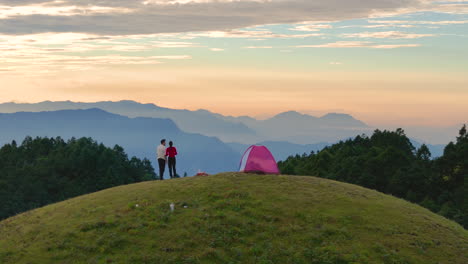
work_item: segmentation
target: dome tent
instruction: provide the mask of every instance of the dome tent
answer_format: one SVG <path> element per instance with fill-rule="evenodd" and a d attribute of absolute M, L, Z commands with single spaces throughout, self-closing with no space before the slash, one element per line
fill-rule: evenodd
<path fill-rule="evenodd" d="M 277 164 L 273 156 L 269 150 L 265 146 L 261 146 L 251 145 L 245 152 L 241 160 L 239 172 L 249 172 L 271 174 L 280 174 Z"/>

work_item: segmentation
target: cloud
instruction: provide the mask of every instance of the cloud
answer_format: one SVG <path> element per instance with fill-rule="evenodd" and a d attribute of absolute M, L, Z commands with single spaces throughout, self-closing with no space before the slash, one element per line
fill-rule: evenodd
<path fill-rule="evenodd" d="M 196 37 L 222 38 L 246 38 L 260 40 L 276 38 L 283 39 L 305 38 L 312 37 L 322 36 L 323 34 L 319 33 L 299 34 L 280 34 L 274 33 L 268 30 L 231 30 L 227 31 L 212 31 L 197 33 L 190 33 L 189 36 Z"/>
<path fill-rule="evenodd" d="M 274 47 L 270 46 L 249 46 L 245 47 L 242 48 L 246 49 L 271 49 Z"/>
<path fill-rule="evenodd" d="M 177 48 L 201 47 L 198 43 L 182 41 L 156 40 L 151 36 L 145 36 L 145 38 L 129 36 L 101 36 L 79 33 L 46 33 L 42 34 L 37 34 L 13 36 L 9 35 L 0 35 L 0 49 L 2 56 L 21 56 L 36 54 L 64 52 L 72 53 L 97 52 L 128 52 L 153 51 L 158 49 Z"/>
<path fill-rule="evenodd" d="M 458 1 L 444 0 L 440 1 L 436 0 L 420 0 L 418 5 L 410 5 L 394 10 L 385 10 L 387 11 L 378 10 L 369 16 L 372 18 L 390 17 L 404 14 L 428 12 L 447 14 L 454 14 L 461 15 L 468 14 L 468 1 Z"/>
<path fill-rule="evenodd" d="M 328 64 L 333 65 L 343 65 L 343 63 L 341 62 L 331 62 Z"/>
<path fill-rule="evenodd" d="M 388 31 L 384 32 L 370 32 L 354 33 L 342 34 L 343 37 L 348 38 L 374 38 L 385 39 L 383 38 L 392 39 L 413 39 L 425 37 L 429 37 L 436 36 L 433 34 L 419 34 L 409 33 L 394 31 Z"/>
<path fill-rule="evenodd" d="M 155 0 L 139 1 L 117 0 L 73 0 L 52 1 L 30 0 L 0 0 L 0 33 L 17 35 L 50 32 L 76 32 L 100 35 L 118 35 L 213 31 L 224 31 L 256 25 L 273 24 L 288 24 L 306 21 L 333 21 L 369 17 L 376 12 L 397 12 L 403 8 L 419 8 L 422 4 L 421 0 L 267 0 Z"/>
<path fill-rule="evenodd" d="M 33 76 L 56 75 L 57 73 L 85 71 L 92 71 L 119 66 L 154 65 L 164 64 L 166 60 L 182 60 L 191 59 L 192 57 L 187 55 L 161 56 L 152 56 L 148 57 L 136 56 L 110 55 L 102 56 L 83 56 L 61 55 L 42 55 L 36 54 L 35 56 L 23 57 L 10 57 L 2 59 L 2 63 L 13 66 L 4 66 L 0 65 L 0 76 L 5 73 L 9 76 L 18 75 L 22 76 L 24 75 L 29 77 Z"/>
<path fill-rule="evenodd" d="M 389 49 L 404 48 L 408 48 L 419 47 L 422 45 L 418 44 L 381 44 L 379 45 L 373 45 L 369 46 L 370 48 L 381 49 Z"/>
<path fill-rule="evenodd" d="M 355 41 L 340 41 L 336 42 L 323 44 L 307 45 L 303 45 L 295 46 L 297 48 L 354 48 L 365 47 L 369 47 L 369 42 Z"/>
<path fill-rule="evenodd" d="M 392 28 L 390 27 L 397 28 L 413 28 L 420 27 L 424 26 L 430 28 L 439 28 L 434 26 L 462 25 L 468 24 L 468 20 L 452 20 L 434 21 L 400 20 L 368 20 L 369 25 L 353 25 L 341 26 L 338 28 Z"/>
<path fill-rule="evenodd" d="M 425 10 L 423 11 L 429 11 L 442 13 L 453 14 L 468 14 L 468 3 L 465 1 L 444 1 L 437 5 L 433 5 Z M 447 3 L 449 2 L 454 2 L 454 3 Z M 456 3 L 455 2 L 460 3 L 458 4 L 454 4 Z"/>
<path fill-rule="evenodd" d="M 109 14 L 116 14 L 131 13 L 132 9 L 121 7 L 105 7 L 92 5 L 84 6 L 77 6 L 73 5 L 67 6 L 52 6 L 47 3 L 42 3 L 38 4 L 34 4 L 23 6 L 4 6 L 0 5 L 0 19 L 6 19 L 21 16 L 41 15 L 60 16 L 96 15 Z"/>
<path fill-rule="evenodd" d="M 154 59 L 159 59 L 176 60 L 181 60 L 192 59 L 192 56 L 186 55 L 165 55 L 161 56 L 151 56 L 147 58 Z"/>
<path fill-rule="evenodd" d="M 410 47 L 418 47 L 422 45 L 418 44 L 376 44 L 372 42 L 362 41 L 339 41 L 337 42 L 329 43 L 313 45 L 305 45 L 293 46 L 296 48 L 363 48 L 384 49 L 407 48 Z"/>
<path fill-rule="evenodd" d="M 289 30 L 298 31 L 308 32 L 313 31 L 319 31 L 322 29 L 329 29 L 333 28 L 333 26 L 328 24 L 310 24 L 306 25 L 299 25 Z"/>
<path fill-rule="evenodd" d="M 417 26 L 413 25 L 397 24 L 376 24 L 374 25 L 355 25 L 341 26 L 338 28 L 388 28 L 392 27 L 401 28 L 413 28 Z"/>
<path fill-rule="evenodd" d="M 398 20 L 368 20 L 369 23 L 375 23 L 379 24 L 388 25 L 388 24 L 398 26 L 401 24 L 431 25 L 453 25 L 468 24 L 468 20 L 458 20 L 438 21 L 418 21 Z"/>
<path fill-rule="evenodd" d="M 69 55 L 47 54 L 34 54 L 34 56 L 24 57 L 25 56 L 3 58 L 1 63 L 18 64 L 17 66 L 36 66 L 41 65 L 56 66 L 60 67 L 70 65 L 98 65 L 121 64 L 156 64 L 163 63 L 159 60 L 182 60 L 191 59 L 192 57 L 188 55 L 179 55 L 157 56 L 151 56 L 147 57 L 137 56 L 112 55 L 100 56 L 81 56 Z"/>
<path fill-rule="evenodd" d="M 212 48 L 209 50 L 216 52 L 220 52 L 225 50 L 226 49 L 218 48 Z"/>
<path fill-rule="evenodd" d="M 189 42 L 171 41 L 154 41 L 150 43 L 152 43 L 152 47 L 163 48 L 184 48 L 195 47 L 199 47 L 199 45 L 195 43 Z"/>
<path fill-rule="evenodd" d="M 160 64 L 168 60 L 186 60 L 193 58 L 189 55 L 156 55 L 161 53 L 158 49 L 163 47 L 166 48 L 195 46 L 195 43 L 183 42 L 159 41 L 152 42 L 148 41 L 136 43 L 130 39 L 118 36 L 112 37 L 97 37 L 94 35 L 79 33 L 48 33 L 46 34 L 38 34 L 14 36 L 6 35 L 0 35 L 0 52 L 2 59 L 0 63 L 1 72 L 23 73 L 39 75 L 62 71 L 71 71 L 86 70 L 98 67 L 100 68 L 115 65 L 147 65 Z M 146 52 L 147 56 L 135 55 L 142 51 Z M 104 54 L 98 56 L 95 54 Z"/>

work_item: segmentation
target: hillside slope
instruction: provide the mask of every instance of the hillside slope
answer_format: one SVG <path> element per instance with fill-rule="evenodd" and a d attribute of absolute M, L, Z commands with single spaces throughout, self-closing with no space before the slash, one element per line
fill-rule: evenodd
<path fill-rule="evenodd" d="M 425 263 L 440 263 L 461 264 L 468 263 L 468 232 L 458 225 L 416 205 L 380 193 L 356 186 L 313 177 L 250 175 L 234 173 L 226 173 L 207 177 L 188 178 L 159 182 L 149 182 L 119 187 L 80 197 L 32 211 L 0 222 L 0 263 Z M 170 202 L 175 202 L 175 211 L 171 214 L 169 207 Z"/>

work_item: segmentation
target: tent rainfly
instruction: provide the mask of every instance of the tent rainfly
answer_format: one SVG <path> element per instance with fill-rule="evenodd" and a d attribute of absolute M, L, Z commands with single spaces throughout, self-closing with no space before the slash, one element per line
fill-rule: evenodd
<path fill-rule="evenodd" d="M 248 148 L 245 152 L 241 160 L 239 172 L 244 172 L 259 173 L 270 174 L 280 174 L 277 164 L 273 156 L 269 150 L 264 146 L 259 146 L 253 145 Z"/>

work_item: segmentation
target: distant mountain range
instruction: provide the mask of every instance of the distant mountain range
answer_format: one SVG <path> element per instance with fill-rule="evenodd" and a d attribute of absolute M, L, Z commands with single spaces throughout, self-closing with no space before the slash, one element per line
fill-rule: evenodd
<path fill-rule="evenodd" d="M 98 108 L 108 112 L 133 118 L 134 117 L 167 118 L 173 120 L 178 127 L 185 132 L 202 134 L 208 136 L 215 136 L 221 139 L 230 139 L 238 137 L 253 139 L 257 133 L 241 123 L 231 122 L 222 119 L 216 114 L 203 110 L 195 111 L 172 109 L 160 107 L 153 104 L 142 104 L 132 101 L 126 101 L 112 102 L 108 101 L 92 103 L 83 103 L 67 101 L 55 102 L 45 101 L 40 103 L 30 104 L 26 104 L 8 103 L 0 104 L 0 113 L 13 113 L 23 111 L 33 112 L 65 110 L 82 109 Z"/>
<path fill-rule="evenodd" d="M 73 109 L 81 109 L 98 108 L 108 112 L 130 117 L 167 118 L 173 120 L 181 130 L 191 133 L 197 133 L 209 136 L 215 136 L 225 142 L 254 143 L 261 141 L 286 141 L 298 144 L 307 144 L 321 142 L 333 142 L 360 134 L 372 131 L 364 122 L 357 120 L 348 114 L 328 114 L 320 118 L 292 111 L 283 113 L 266 120 L 259 120 L 249 117 L 235 117 L 225 116 L 204 110 L 193 111 L 164 108 L 151 104 L 142 104 L 132 101 L 81 103 L 68 101 L 56 102 L 46 101 L 41 103 L 29 104 L 8 103 L 0 104 L 0 113 L 13 113 L 23 111 L 34 112 Z"/>
<path fill-rule="evenodd" d="M 89 109 L 87 110 L 65 110 L 45 112 L 23 112 L 7 114 L 0 114 L 0 146 L 15 140 L 20 143 L 27 136 L 42 136 L 55 137 L 59 136 L 65 139 L 73 137 L 90 137 L 111 147 L 116 144 L 121 145 L 129 155 L 149 159 L 155 164 L 156 148 L 162 138 L 175 141 L 180 153 L 178 158 L 179 166 L 179 174 L 186 172 L 193 176 L 199 169 L 211 173 L 236 170 L 240 159 L 241 155 L 215 137 L 209 137 L 198 134 L 192 134 L 181 131 L 171 119 L 147 118 L 131 118 L 106 112 L 100 109 Z"/>
<path fill-rule="evenodd" d="M 97 126 L 92 131 L 89 125 L 80 127 L 76 130 L 79 134 L 75 133 L 70 129 L 60 129 L 73 127 L 70 121 L 81 115 L 88 114 L 80 120 L 81 124 L 86 123 L 86 118 L 90 117 L 89 112 L 61 112 L 61 110 L 79 110 L 90 109 L 102 117 L 111 113 L 134 122 L 144 120 L 159 123 L 150 127 L 141 126 L 139 132 L 131 131 L 132 135 L 141 133 L 145 134 L 144 142 L 154 142 L 149 146 L 139 142 L 132 143 L 123 132 L 119 141 L 110 135 L 99 134 L 99 140 L 106 142 L 124 144 L 130 149 L 134 149 L 133 153 L 139 157 L 153 157 L 153 148 L 159 137 L 165 137 L 179 133 L 181 139 L 199 137 L 201 142 L 210 137 L 216 137 L 221 140 L 210 138 L 210 143 L 222 149 L 220 156 L 229 155 L 241 155 L 250 144 L 263 144 L 270 148 L 275 157 L 279 160 L 283 160 L 292 155 L 306 153 L 319 150 L 326 146 L 341 140 L 354 137 L 359 134 L 370 134 L 375 129 L 347 114 L 330 113 L 320 117 L 316 117 L 292 111 L 282 113 L 265 120 L 260 120 L 247 116 L 235 117 L 222 115 L 203 110 L 193 111 L 165 108 L 152 104 L 143 104 L 131 101 L 84 103 L 67 101 L 57 102 L 45 101 L 32 104 L 22 103 L 6 103 L 0 104 L 0 113 L 31 112 L 24 115 L 30 115 L 34 112 L 52 111 L 51 113 L 40 113 L 35 117 L 47 123 L 47 118 L 54 116 L 53 111 L 58 111 L 55 115 L 67 117 L 60 121 L 54 118 L 57 128 L 56 132 L 50 127 L 42 127 L 35 130 L 23 128 L 16 134 L 13 128 L 7 136 L 3 125 L 11 127 L 13 121 L 2 124 L 0 132 L 0 140 L 9 140 L 15 135 L 25 135 L 33 131 L 35 136 L 40 132 L 50 135 L 71 136 L 89 135 L 94 137 L 96 130 L 99 126 L 99 121 L 95 122 Z M 413 144 L 417 147 L 423 142 L 443 136 L 447 143 L 455 138 L 459 128 L 451 127 L 444 130 L 437 129 L 431 134 L 432 129 L 411 127 L 406 129 L 407 135 L 414 139 Z M 199 150 L 204 148 L 203 144 L 189 140 L 180 140 L 187 143 L 186 148 L 193 151 L 195 160 L 187 159 L 187 168 L 189 172 L 200 169 L 204 170 L 207 163 L 198 163 Z M 441 156 L 445 144 L 437 145 L 427 144 L 434 157 Z M 232 164 L 225 167 L 218 165 L 213 166 L 213 172 L 224 171 L 228 168 L 234 168 L 238 167 Z M 124 131 L 131 128 L 121 125 L 120 129 Z M 28 124 L 19 124 L 18 129 Z"/>
<path fill-rule="evenodd" d="M 345 114 L 330 113 L 322 117 L 316 117 L 309 115 L 299 113 L 295 111 L 289 111 L 277 115 L 267 120 L 258 120 L 244 117 L 238 118 L 228 117 L 224 119 L 234 122 L 241 122 L 256 131 L 257 135 L 261 135 L 261 140 L 274 141 L 285 141 L 297 144 L 307 144 L 319 142 L 335 142 L 342 139 L 352 137 L 359 134 L 371 132 L 371 128 L 363 122 L 356 119 L 349 115 Z"/>

